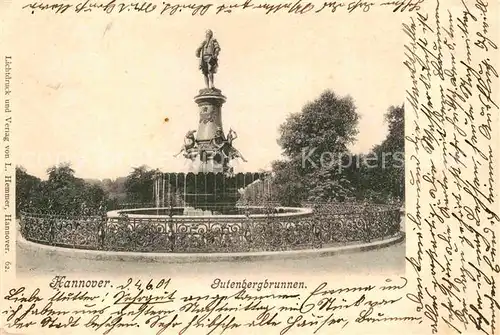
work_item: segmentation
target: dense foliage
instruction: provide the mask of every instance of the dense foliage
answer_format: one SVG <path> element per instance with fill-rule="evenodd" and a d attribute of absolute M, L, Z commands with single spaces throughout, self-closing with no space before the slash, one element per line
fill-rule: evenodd
<path fill-rule="evenodd" d="M 75 172 L 68 163 L 64 163 L 57 166 L 53 166 L 47 169 L 48 180 L 44 181 L 30 175 L 21 167 L 16 168 L 16 211 L 27 211 L 35 213 L 42 213 L 60 215 L 94 215 L 101 214 L 107 206 L 108 198 L 101 187 L 86 182 L 82 179 L 75 177 Z"/>
<path fill-rule="evenodd" d="M 152 202 L 152 193 L 155 175 L 158 173 L 158 170 L 149 169 L 147 166 L 143 165 L 142 166 L 134 168 L 131 173 L 127 177 L 124 186 L 125 186 L 126 196 L 127 202 L 132 203 L 145 203 Z"/>
<path fill-rule="evenodd" d="M 308 156 L 313 163 L 317 165 L 320 161 L 321 155 L 326 152 L 337 153 L 344 153 L 348 152 L 348 146 L 354 142 L 358 133 L 357 129 L 359 117 L 353 100 L 350 96 L 344 97 L 338 97 L 331 91 L 325 91 L 320 97 L 312 102 L 307 103 L 303 108 L 301 113 L 297 113 L 291 114 L 285 122 L 280 127 L 280 137 L 278 141 L 282 147 L 284 155 L 290 159 L 294 159 L 303 155 L 304 150 L 315 150 L 312 154 Z M 311 163 L 302 167 L 308 171 L 314 170 L 315 166 Z"/>
<path fill-rule="evenodd" d="M 315 100 L 306 104 L 300 113 L 291 114 L 279 129 L 280 135 L 278 142 L 282 147 L 285 160 L 273 162 L 273 171 L 276 177 L 275 182 L 277 191 L 278 201 L 284 205 L 297 205 L 306 200 L 312 201 L 343 200 L 352 195 L 352 186 L 349 179 L 345 178 L 342 166 L 344 160 L 350 156 L 348 148 L 356 139 L 359 118 L 353 99 L 349 97 L 338 97 L 333 91 L 325 91 Z"/>
<path fill-rule="evenodd" d="M 304 202 L 344 201 L 348 199 L 366 200 L 383 203 L 403 200 L 404 195 L 404 106 L 390 107 L 385 116 L 388 127 L 388 134 L 385 140 L 366 154 L 356 155 L 349 152 L 348 148 L 356 139 L 359 116 L 351 97 L 339 97 L 330 91 L 326 91 L 316 100 L 305 105 L 300 113 L 291 114 L 280 128 L 280 136 L 278 142 L 282 148 L 285 159 L 273 163 L 274 178 L 273 183 L 277 200 L 283 205 L 297 205 Z"/>
<path fill-rule="evenodd" d="M 389 199 L 404 199 L 404 135 L 404 106 L 395 107 L 391 106 L 385 116 L 389 131 L 385 140 L 380 144 L 374 147 L 370 154 L 373 158 L 371 165 L 376 165 L 376 168 L 368 168 L 366 164 L 362 166 L 362 173 L 365 185 L 364 187 L 368 192 L 373 200 L 379 202 L 387 201 Z"/>

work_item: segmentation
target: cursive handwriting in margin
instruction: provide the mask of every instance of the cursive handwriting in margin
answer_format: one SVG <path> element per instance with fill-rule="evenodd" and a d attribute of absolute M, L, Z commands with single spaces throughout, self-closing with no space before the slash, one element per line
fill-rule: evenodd
<path fill-rule="evenodd" d="M 496 320 L 499 312 L 496 277 L 500 271 L 496 247 L 499 218 L 498 207 L 498 184 L 496 171 L 498 162 L 498 125 L 493 122 L 499 111 L 498 102 L 493 92 L 498 89 L 498 72 L 493 60 L 498 58 L 497 47 L 490 30 L 491 19 L 499 13 L 490 13 L 488 1 L 479 0 L 469 1 L 461 0 L 451 9 L 443 7 L 437 0 L 428 13 L 419 12 L 402 26 L 407 38 L 404 63 L 409 72 L 411 80 L 406 98 L 410 119 L 406 137 L 410 158 L 408 168 L 409 182 L 416 197 L 407 199 L 408 242 L 408 249 L 412 252 L 407 258 L 415 278 L 408 286 L 413 290 L 406 296 L 416 304 L 416 310 L 424 315 L 426 324 L 434 334 L 451 332 L 461 334 L 477 333 L 496 334 L 498 327 Z"/>

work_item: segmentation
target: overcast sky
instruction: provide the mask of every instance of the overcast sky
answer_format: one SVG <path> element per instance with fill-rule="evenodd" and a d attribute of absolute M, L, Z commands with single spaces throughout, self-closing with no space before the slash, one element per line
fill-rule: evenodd
<path fill-rule="evenodd" d="M 222 112 L 225 132 L 231 127 L 240 135 L 234 144 L 249 161 L 235 165 L 237 171 L 252 171 L 269 167 L 270 162 L 280 157 L 281 151 L 276 142 L 279 126 L 291 112 L 299 112 L 304 104 L 318 97 L 324 90 L 329 89 L 340 95 L 352 95 L 361 117 L 358 140 L 351 150 L 364 153 L 384 139 L 387 131 L 383 116 L 389 106 L 401 104 L 404 98 L 403 37 L 400 20 L 386 10 L 378 9 L 369 13 L 304 16 L 268 16 L 249 14 L 197 17 L 185 15 L 166 17 L 131 15 L 116 17 L 100 15 L 64 16 L 34 15 L 12 31 L 13 36 L 18 36 L 24 48 L 17 48 L 13 66 L 15 104 L 12 108 L 15 114 L 16 161 L 31 173 L 44 178 L 46 167 L 64 161 L 70 161 L 80 178 L 113 178 L 127 175 L 133 166 L 144 164 L 165 171 L 186 171 L 186 159 L 171 157 L 182 147 L 184 134 L 198 125 L 198 108 L 192 99 L 204 84 L 194 51 L 203 39 L 206 28 L 211 28 L 221 47 L 219 71 L 214 82 L 228 98 Z"/>

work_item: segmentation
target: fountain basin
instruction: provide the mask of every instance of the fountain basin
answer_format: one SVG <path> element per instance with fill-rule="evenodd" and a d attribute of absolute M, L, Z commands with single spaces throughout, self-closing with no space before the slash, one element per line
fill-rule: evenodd
<path fill-rule="evenodd" d="M 171 207 L 145 208 L 123 209 L 111 211 L 107 213 L 108 221 L 111 222 L 121 219 L 124 214 L 130 219 L 167 219 L 171 218 L 177 221 L 204 220 L 211 219 L 224 221 L 245 220 L 249 219 L 256 220 L 264 220 L 271 216 L 275 218 L 280 218 L 303 217 L 312 215 L 312 208 L 288 207 L 276 207 L 271 210 L 263 206 L 236 206 L 233 211 L 239 214 L 217 214 L 210 211 L 193 209 L 186 214 L 186 207 Z"/>

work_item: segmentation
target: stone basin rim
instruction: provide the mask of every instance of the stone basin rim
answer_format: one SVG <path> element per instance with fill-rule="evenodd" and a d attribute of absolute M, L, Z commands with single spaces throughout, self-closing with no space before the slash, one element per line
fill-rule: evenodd
<path fill-rule="evenodd" d="M 163 218 L 169 218 L 169 215 L 139 214 L 130 214 L 126 212 L 146 210 L 148 211 L 155 210 L 167 210 L 171 207 L 153 207 L 155 208 L 143 208 L 123 209 L 115 210 L 107 212 L 107 218 L 119 218 L 121 214 L 126 214 L 130 218 L 152 219 Z M 238 214 L 226 215 L 220 214 L 222 215 L 173 215 L 172 218 L 183 220 L 219 219 L 232 219 L 263 218 L 268 217 L 268 214 L 249 214 L 248 216 L 244 214 Z M 292 212 L 271 214 L 274 217 L 297 217 L 312 215 L 313 209 L 308 207 L 274 207 L 278 210 L 282 209 L 294 211 Z M 265 206 L 235 206 L 242 209 L 248 208 L 257 208 L 261 209 Z M 172 207 L 176 209 L 185 208 L 183 207 Z"/>

